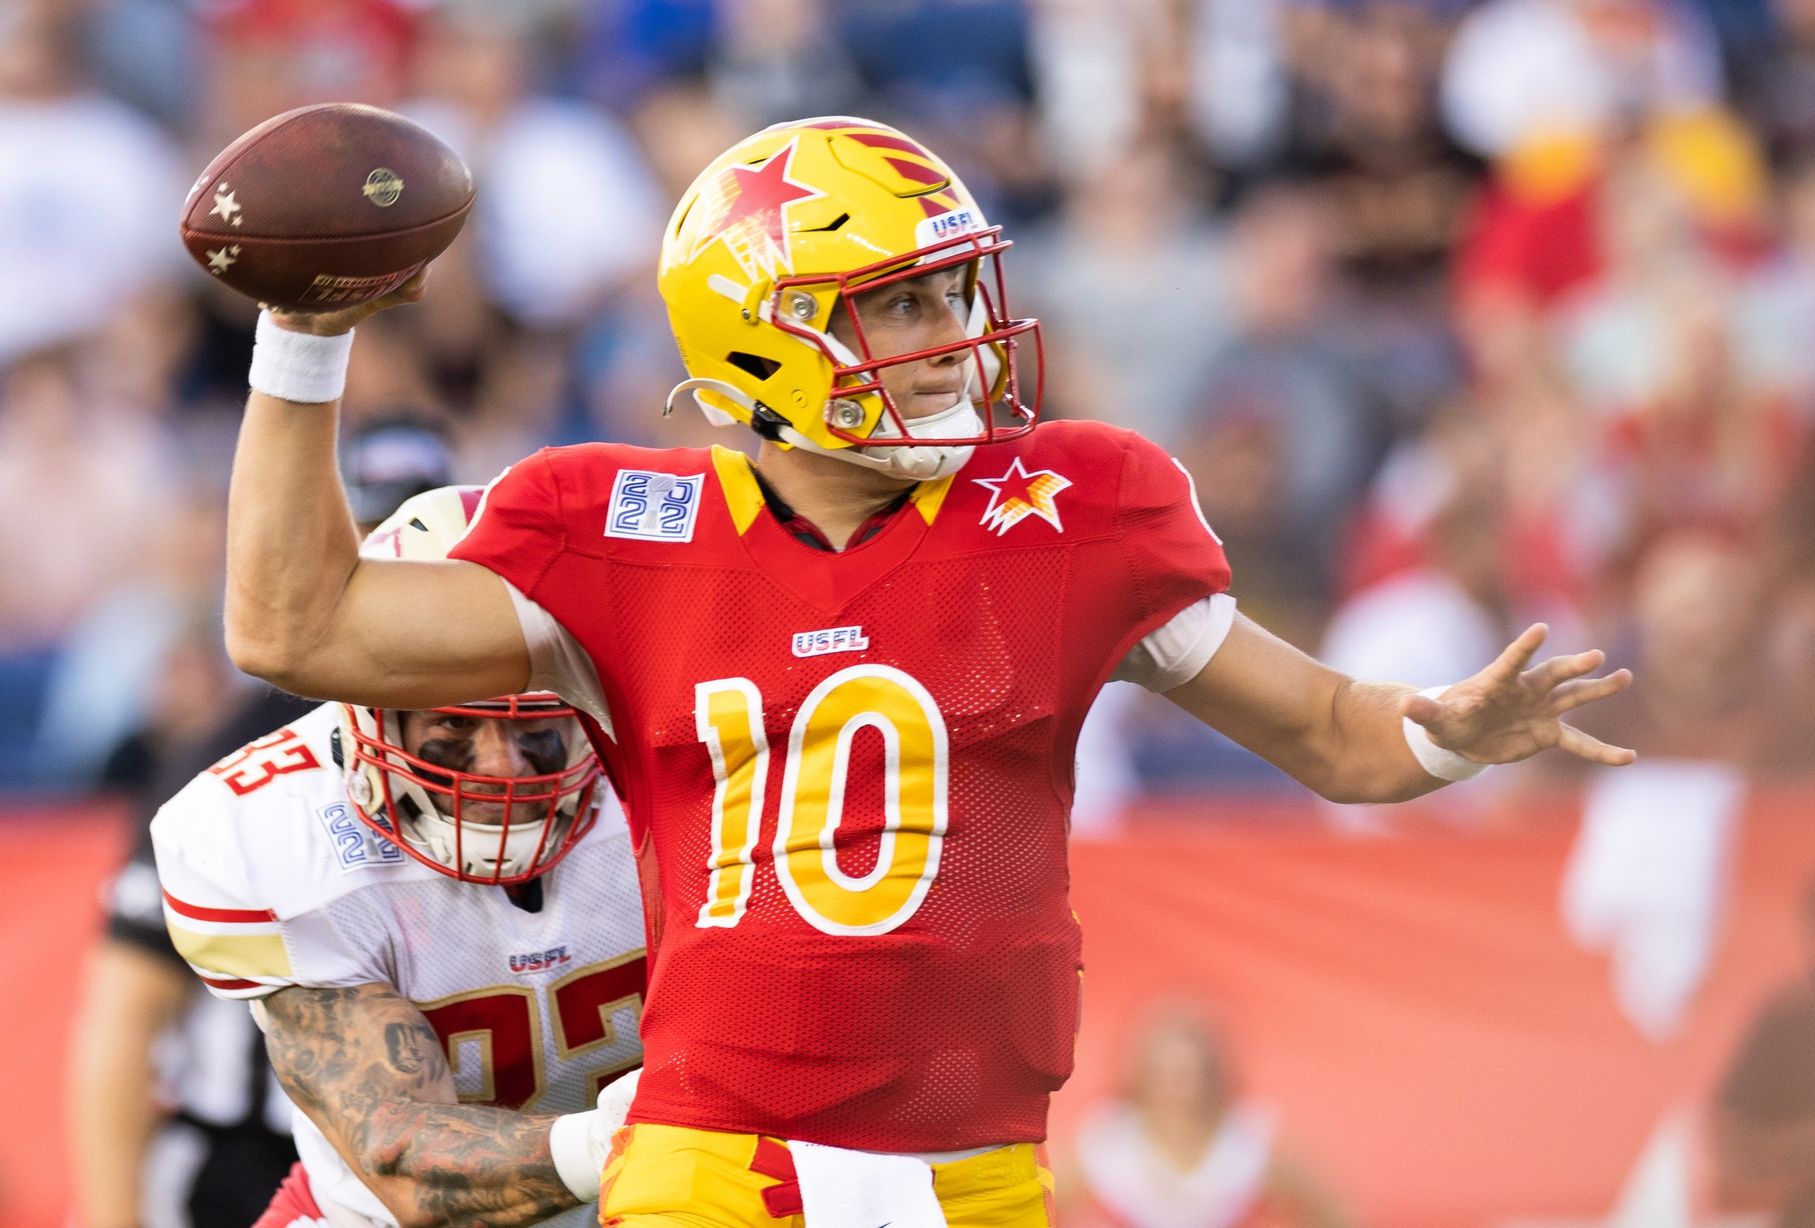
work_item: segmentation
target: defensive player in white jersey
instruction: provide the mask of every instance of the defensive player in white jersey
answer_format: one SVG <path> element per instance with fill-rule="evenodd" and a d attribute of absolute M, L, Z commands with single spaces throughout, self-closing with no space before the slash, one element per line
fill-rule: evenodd
<path fill-rule="evenodd" d="M 629 1101 L 627 1087 L 601 1088 L 642 1060 L 638 1026 L 645 976 L 643 915 L 629 838 L 573 710 L 551 695 L 521 695 L 453 708 L 400 712 L 327 704 L 207 769 L 165 805 L 152 824 L 167 923 L 178 951 L 217 996 L 252 1000 L 277 1075 L 296 1106 L 299 1163 L 259 1222 L 259 1228 L 305 1224 L 590 1223 L 605 1151 Z M 480 491 L 446 487 L 409 500 L 366 541 L 368 553 L 438 560 L 465 529 Z"/>

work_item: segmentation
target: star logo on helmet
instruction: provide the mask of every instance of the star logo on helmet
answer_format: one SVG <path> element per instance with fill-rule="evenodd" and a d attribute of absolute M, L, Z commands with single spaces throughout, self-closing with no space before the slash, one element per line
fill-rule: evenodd
<path fill-rule="evenodd" d="M 788 176 L 798 141 L 792 141 L 758 166 L 729 166 L 709 189 L 715 199 L 704 203 L 715 205 L 719 215 L 708 242 L 722 239 L 748 277 L 772 277 L 792 267 L 790 236 L 785 215 L 789 206 L 800 201 L 820 198 L 827 195 Z"/>
<path fill-rule="evenodd" d="M 1063 527 L 1055 500 L 1058 494 L 1072 485 L 1071 481 L 1051 470 L 1027 471 L 1019 457 L 1014 457 L 1006 473 L 995 479 L 972 479 L 979 485 L 991 491 L 991 499 L 979 523 L 1001 536 L 1029 516 L 1037 516 L 1062 533 Z"/>

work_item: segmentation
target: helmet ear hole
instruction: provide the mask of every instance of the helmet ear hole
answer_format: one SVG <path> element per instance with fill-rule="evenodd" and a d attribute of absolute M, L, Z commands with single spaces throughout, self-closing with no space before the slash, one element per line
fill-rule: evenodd
<path fill-rule="evenodd" d="M 726 355 L 727 362 L 759 380 L 766 381 L 783 365 L 778 361 L 743 351 L 734 351 Z"/>

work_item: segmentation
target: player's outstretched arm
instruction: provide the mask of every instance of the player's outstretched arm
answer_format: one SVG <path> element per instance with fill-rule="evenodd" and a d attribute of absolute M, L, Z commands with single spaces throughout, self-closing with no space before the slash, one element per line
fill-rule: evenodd
<path fill-rule="evenodd" d="M 1407 720 L 1422 729 L 1430 744 L 1463 764 L 1507 764 L 1555 747 L 1597 765 L 1620 766 L 1636 758 L 1633 751 L 1604 744 L 1562 721 L 1565 712 L 1625 690 L 1633 676 L 1624 669 L 1599 678 L 1588 677 L 1605 662 L 1598 649 L 1530 664 L 1548 632 L 1541 623 L 1526 630 L 1482 671 L 1432 697 L 1401 684 L 1360 682 L 1328 668 L 1238 614 L 1226 641 L 1195 679 L 1167 693 L 1169 699 L 1334 802 L 1405 801 L 1443 786 L 1447 779 L 1432 774 L 1414 753 L 1405 732 Z"/>
<path fill-rule="evenodd" d="M 296 694 L 398 708 L 420 708 L 521 691 L 529 676 L 528 656 L 507 590 L 497 575 L 470 563 L 363 560 L 336 464 L 337 402 L 297 402 L 255 390 L 249 396 L 235 459 L 229 500 L 226 629 L 228 650 L 239 667 Z M 342 336 L 377 311 L 421 298 L 425 279 L 420 275 L 390 296 L 338 312 L 273 316 L 270 321 L 287 334 Z"/>
<path fill-rule="evenodd" d="M 437 1036 L 417 1009 L 387 984 L 339 988 L 288 987 L 263 1000 L 268 1052 L 284 1089 L 405 1228 L 482 1223 L 495 1226 L 528 1224 L 580 1203 L 555 1166 L 549 1134 L 558 1118 L 457 1103 L 452 1075 Z"/>

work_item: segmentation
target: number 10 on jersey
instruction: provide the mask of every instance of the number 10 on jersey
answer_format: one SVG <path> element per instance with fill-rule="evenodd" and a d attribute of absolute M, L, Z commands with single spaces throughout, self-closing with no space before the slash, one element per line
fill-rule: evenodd
<path fill-rule="evenodd" d="M 791 727 L 777 800 L 773 855 L 779 882 L 796 911 L 815 928 L 833 935 L 877 935 L 896 929 L 916 912 L 937 873 L 947 820 L 948 738 L 943 716 L 926 688 L 910 675 L 887 665 L 848 666 L 823 680 L 804 700 Z M 695 727 L 711 759 L 715 782 L 707 891 L 696 923 L 701 927 L 735 927 L 746 911 L 755 875 L 754 859 L 771 784 L 771 752 L 764 724 L 762 695 L 754 682 L 742 677 L 703 682 L 696 687 Z M 857 876 L 839 865 L 835 840 L 843 815 L 855 737 L 871 728 L 881 740 L 884 823 L 874 867 Z"/>

